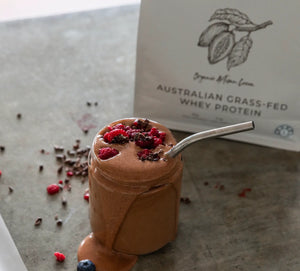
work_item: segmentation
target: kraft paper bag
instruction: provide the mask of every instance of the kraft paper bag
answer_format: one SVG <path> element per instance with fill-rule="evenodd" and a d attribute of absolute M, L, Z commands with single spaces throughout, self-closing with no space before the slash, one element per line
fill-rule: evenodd
<path fill-rule="evenodd" d="M 287 3 L 280 0 L 230 0 L 225 3 L 221 0 L 142 0 L 141 4 L 137 50 L 136 77 L 134 111 L 136 116 L 147 117 L 161 122 L 172 129 L 195 132 L 250 120 L 255 122 L 256 127 L 254 131 L 228 136 L 232 139 L 295 151 L 300 151 L 300 22 L 299 17 L 300 1 L 292 0 Z"/>

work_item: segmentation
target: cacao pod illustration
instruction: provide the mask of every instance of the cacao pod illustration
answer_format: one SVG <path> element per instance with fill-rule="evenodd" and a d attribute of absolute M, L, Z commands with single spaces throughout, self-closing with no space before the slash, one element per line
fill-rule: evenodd
<path fill-rule="evenodd" d="M 205 29 L 200 36 L 198 43 L 198 46 L 203 47 L 208 47 L 209 45 L 216 36 L 222 32 L 227 31 L 228 31 L 229 27 L 229 24 L 222 22 L 219 22 L 212 24 Z"/>
<path fill-rule="evenodd" d="M 220 9 L 216 10 L 214 14 L 211 17 L 209 21 L 216 20 L 226 20 L 235 25 L 244 25 L 249 24 L 254 25 L 254 24 L 245 13 L 243 13 L 236 9 L 228 8 L 224 8 L 226 9 Z"/>
<path fill-rule="evenodd" d="M 253 42 L 250 36 L 249 35 L 245 35 L 247 36 L 242 37 L 234 46 L 228 58 L 227 63 L 227 69 L 229 70 L 233 67 L 239 66 L 240 65 L 246 61 L 248 57 L 248 55 L 252 46 Z"/>
<path fill-rule="evenodd" d="M 222 60 L 229 55 L 235 43 L 235 35 L 231 32 L 225 31 L 220 33 L 212 40 L 212 41 L 209 46 L 208 51 L 208 60 L 210 64 L 214 64 Z"/>

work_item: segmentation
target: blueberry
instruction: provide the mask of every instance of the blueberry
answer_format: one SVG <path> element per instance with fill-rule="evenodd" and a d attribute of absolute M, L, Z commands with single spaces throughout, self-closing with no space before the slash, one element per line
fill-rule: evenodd
<path fill-rule="evenodd" d="M 87 259 L 85 260 L 83 260 L 78 263 L 77 267 L 77 271 L 96 271 L 96 268 L 93 262 Z"/>

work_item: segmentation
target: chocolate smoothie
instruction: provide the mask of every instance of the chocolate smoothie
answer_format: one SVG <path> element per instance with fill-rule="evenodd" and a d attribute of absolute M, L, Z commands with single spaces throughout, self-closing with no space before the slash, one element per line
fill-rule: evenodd
<path fill-rule="evenodd" d="M 92 231 L 81 243 L 78 250 L 78 261 L 85 259 L 91 260 L 96 266 L 97 271 L 105 270 L 118 271 L 131 269 L 137 260 L 137 255 L 147 254 L 159 249 L 176 238 L 182 172 L 183 166 L 180 154 L 174 158 L 166 158 L 164 155 L 176 142 L 170 131 L 165 127 L 157 122 L 140 119 L 129 118 L 114 122 L 100 130 L 94 140 L 90 155 L 89 166 L 90 212 L 90 220 Z"/>

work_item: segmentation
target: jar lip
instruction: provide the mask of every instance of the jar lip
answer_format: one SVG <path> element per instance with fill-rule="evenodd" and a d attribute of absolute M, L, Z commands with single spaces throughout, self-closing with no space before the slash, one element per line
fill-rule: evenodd
<path fill-rule="evenodd" d="M 168 183 L 168 177 L 175 172 L 181 162 L 181 156 L 174 158 L 164 159 L 162 158 L 157 161 L 142 161 L 137 158 L 137 153 L 140 147 L 136 146 L 134 142 L 130 141 L 124 144 L 115 144 L 115 148 L 119 150 L 119 154 L 106 160 L 100 159 L 96 153 L 96 148 L 103 146 L 113 146 L 109 143 L 105 143 L 102 139 L 100 142 L 99 138 L 106 132 L 108 126 L 112 126 L 119 123 L 126 124 L 132 122 L 137 118 L 129 118 L 125 119 L 122 119 L 115 121 L 99 130 L 95 137 L 94 137 L 91 149 L 91 157 L 96 163 L 95 167 L 97 167 L 100 171 L 99 173 L 107 179 L 122 185 L 138 186 L 153 185 Z M 150 124 L 155 125 L 159 130 L 167 133 L 168 141 L 176 145 L 176 141 L 171 132 L 168 128 L 155 121 L 149 120 Z M 170 148 L 169 146 L 161 146 L 161 150 L 164 152 Z M 122 152 L 126 150 L 126 160 L 123 159 Z M 130 159 L 136 155 L 136 159 Z"/>
<path fill-rule="evenodd" d="M 180 168 L 182 163 L 180 155 L 179 154 L 176 158 L 172 158 L 172 163 L 169 163 L 167 167 L 168 170 L 162 174 L 158 174 L 150 176 L 145 176 L 139 172 L 136 174 L 130 174 L 131 176 L 119 174 L 118 176 L 115 176 L 115 168 L 111 169 L 108 167 L 103 166 L 103 162 L 106 163 L 109 159 L 104 161 L 98 158 L 95 152 L 93 147 L 90 151 L 91 155 L 91 159 L 94 159 L 99 170 L 99 175 L 100 173 L 105 179 L 123 186 L 133 186 L 137 187 L 146 186 L 150 186 L 163 185 L 169 183 L 168 179 L 174 172 Z M 149 163 L 155 163 L 154 161 Z M 88 166 L 91 167 L 91 165 Z"/>

